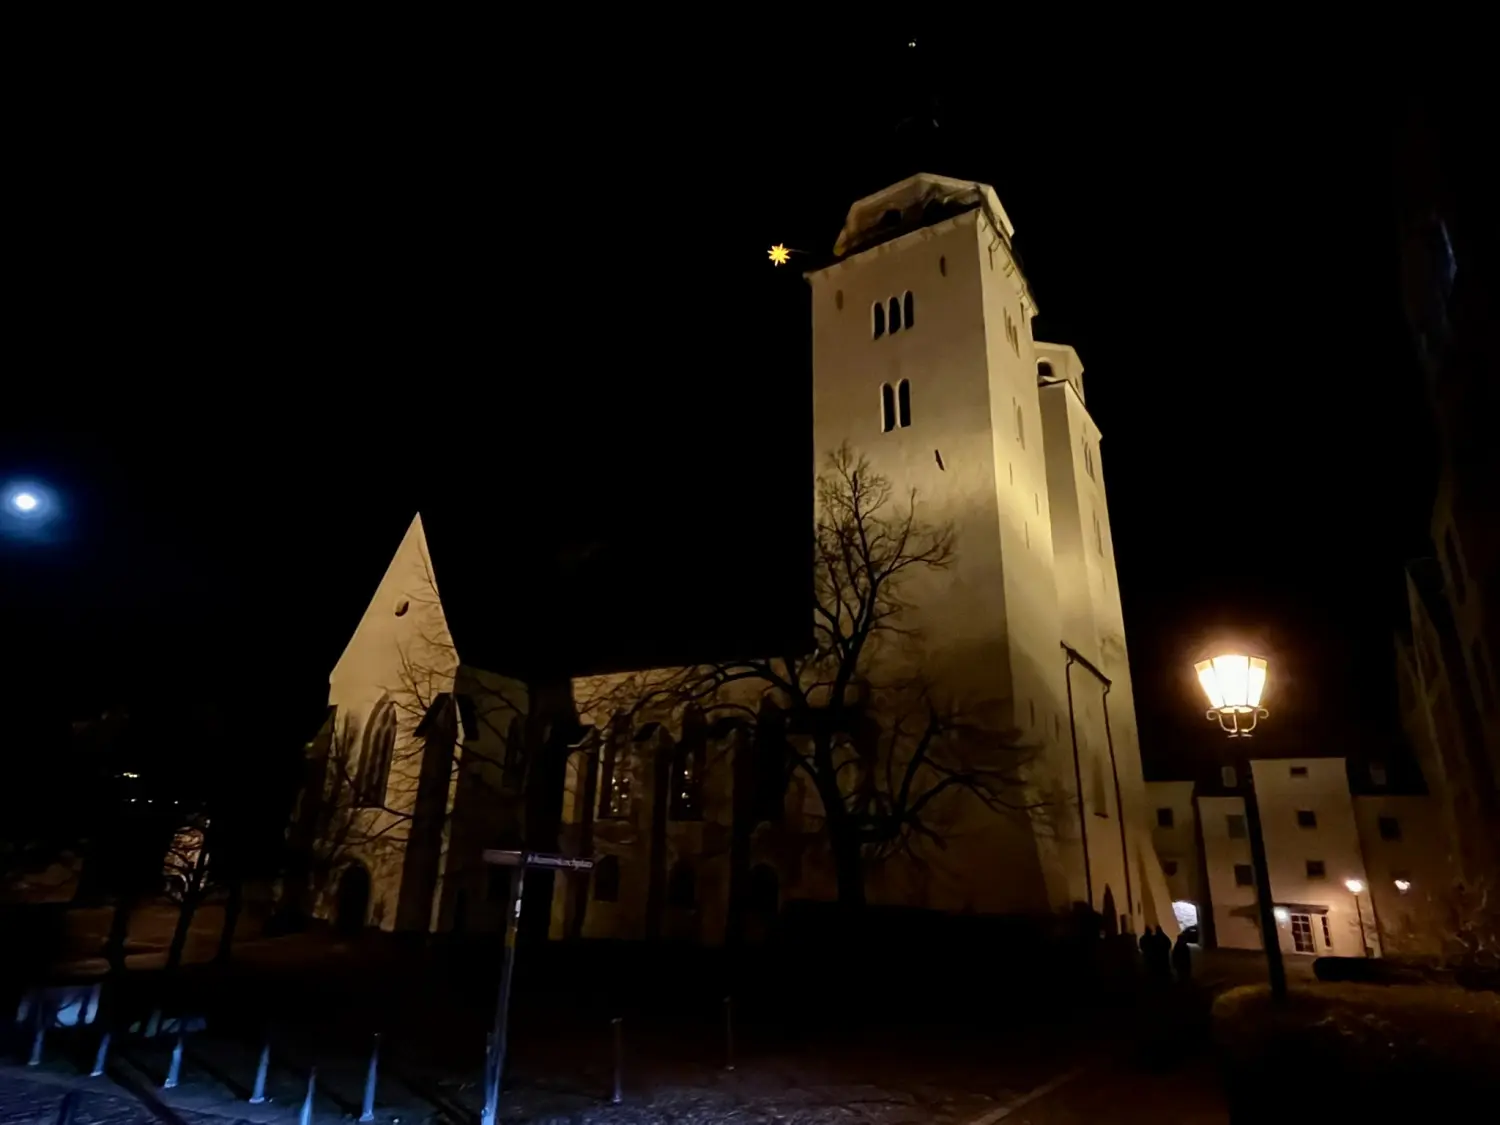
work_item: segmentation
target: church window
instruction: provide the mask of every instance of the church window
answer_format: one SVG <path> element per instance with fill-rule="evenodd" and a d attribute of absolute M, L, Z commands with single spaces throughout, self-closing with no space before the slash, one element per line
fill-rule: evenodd
<path fill-rule="evenodd" d="M 1023 413 L 1020 406 L 1017 402 L 1014 409 L 1015 413 L 1015 427 L 1017 440 L 1023 449 L 1025 448 L 1025 438 Z"/>
<path fill-rule="evenodd" d="M 377 808 L 384 806 L 393 755 L 397 722 L 395 703 L 387 698 L 376 705 L 367 724 L 362 752 L 356 777 L 354 798 L 356 807 Z"/>
<path fill-rule="evenodd" d="M 907 329 L 914 327 L 914 297 L 912 291 L 906 291 L 903 298 L 904 324 Z"/>
<path fill-rule="evenodd" d="M 842 290 L 837 290 L 835 294 L 835 305 L 837 310 L 841 311 L 843 307 L 844 301 Z"/>
<path fill-rule="evenodd" d="M 672 820 L 700 820 L 703 814 L 703 795 L 707 761 L 707 730 L 701 712 L 690 709 L 683 722 L 683 739 L 674 749 L 669 778 L 669 811 Z"/>
<path fill-rule="evenodd" d="M 394 614 L 398 617 L 404 616 L 409 611 L 409 601 L 406 599 L 401 599 L 396 604 L 394 608 Z"/>
<path fill-rule="evenodd" d="M 896 427 L 896 417 L 895 394 L 891 385 L 887 383 L 881 386 L 882 412 L 882 432 L 889 432 Z"/>
<path fill-rule="evenodd" d="M 940 275 L 945 276 L 947 272 L 946 261 L 946 256 L 940 256 L 939 263 L 939 269 Z"/>
<path fill-rule="evenodd" d="M 889 314 L 888 321 L 890 333 L 894 334 L 902 328 L 901 307 L 898 298 L 892 297 L 889 303 Z"/>
<path fill-rule="evenodd" d="M 878 339 L 884 335 L 886 330 L 884 304 L 877 300 L 872 306 L 873 328 L 873 338 Z"/>
<path fill-rule="evenodd" d="M 1102 539 L 1102 526 L 1096 513 L 1093 514 L 1093 522 L 1096 540 L 1096 547 L 1099 555 L 1102 557 L 1104 553 Z"/>
<path fill-rule="evenodd" d="M 911 426 L 911 397 L 909 380 L 903 378 L 899 383 L 897 388 L 898 408 L 898 425 L 904 428 Z"/>
<path fill-rule="evenodd" d="M 1090 479 L 1096 479 L 1095 475 L 1091 445 L 1085 441 L 1084 446 L 1084 460 L 1086 472 Z"/>
<path fill-rule="evenodd" d="M 1047 383 L 1051 381 L 1054 377 L 1052 365 L 1047 361 L 1043 360 L 1038 362 L 1038 377 L 1040 382 Z"/>
<path fill-rule="evenodd" d="M 631 793 L 631 760 L 629 754 L 621 752 L 620 738 L 613 734 L 605 741 L 601 773 L 598 815 L 600 819 L 621 819 L 629 816 Z"/>
<path fill-rule="evenodd" d="M 593 896 L 595 901 L 612 903 L 619 901 L 620 885 L 620 867 L 618 857 L 607 855 L 600 859 L 594 870 L 594 881 Z"/>

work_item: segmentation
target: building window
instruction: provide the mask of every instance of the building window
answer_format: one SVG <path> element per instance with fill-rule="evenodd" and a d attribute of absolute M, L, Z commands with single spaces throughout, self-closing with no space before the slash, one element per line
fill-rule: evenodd
<path fill-rule="evenodd" d="M 459 693 L 455 697 L 460 723 L 462 739 L 467 741 L 479 738 L 479 725 L 474 698 L 466 693 Z"/>
<path fill-rule="evenodd" d="M 619 745 L 621 732 L 612 732 L 605 742 L 601 773 L 598 815 L 600 819 L 621 819 L 629 815 L 631 792 L 631 759 L 628 752 L 622 753 Z"/>
<path fill-rule="evenodd" d="M 1025 446 L 1024 421 L 1022 409 L 1017 402 L 1015 405 L 1015 423 L 1016 437 L 1019 444 L 1024 450 Z"/>
<path fill-rule="evenodd" d="M 1178 872 L 1178 860 L 1162 860 L 1162 867 L 1164 875 L 1168 877 L 1175 876 Z"/>
<path fill-rule="evenodd" d="M 1324 861 L 1320 860 L 1307 860 L 1305 865 L 1306 875 L 1308 879 L 1320 880 L 1326 878 L 1326 866 Z"/>
<path fill-rule="evenodd" d="M 899 383 L 897 389 L 897 424 L 903 428 L 911 426 L 911 396 L 909 380 L 903 378 Z"/>
<path fill-rule="evenodd" d="M 1249 864 L 1234 864 L 1234 877 L 1236 886 L 1254 886 L 1254 881 L 1253 867 Z"/>
<path fill-rule="evenodd" d="M 835 305 L 837 310 L 841 311 L 843 307 L 844 301 L 842 290 L 837 290 L 835 294 Z"/>
<path fill-rule="evenodd" d="M 1096 479 L 1095 474 L 1091 447 L 1086 441 L 1084 444 L 1084 461 L 1086 472 L 1090 479 Z"/>
<path fill-rule="evenodd" d="M 394 608 L 394 615 L 398 617 L 404 616 L 409 610 L 409 599 L 401 599 L 396 604 Z"/>
<path fill-rule="evenodd" d="M 594 870 L 593 898 L 597 901 L 613 903 L 619 901 L 620 885 L 620 867 L 618 858 L 612 855 L 606 855 L 600 859 Z"/>
<path fill-rule="evenodd" d="M 1308 778 L 1308 767 L 1304 766 L 1290 766 L 1290 777 L 1295 778 Z"/>
<path fill-rule="evenodd" d="M 1326 914 L 1320 916 L 1325 946 L 1325 948 L 1332 950 L 1332 939 L 1328 919 Z"/>
<path fill-rule="evenodd" d="M 1398 841 L 1402 839 L 1402 833 L 1398 818 L 1394 816 L 1379 816 L 1378 821 L 1378 828 L 1381 839 L 1387 841 Z"/>
<path fill-rule="evenodd" d="M 1312 935 L 1310 916 L 1304 913 L 1295 913 L 1290 916 L 1291 928 L 1295 952 L 1310 954 L 1315 952 L 1315 947 Z"/>
<path fill-rule="evenodd" d="M 670 815 L 673 820 L 698 820 L 702 818 L 704 781 L 706 770 L 707 730 L 701 714 L 694 709 L 685 717 L 683 727 L 684 738 L 674 750 L 669 782 L 670 790 Z"/>
<path fill-rule="evenodd" d="M 1444 531 L 1444 548 L 1451 583 L 1457 602 L 1461 604 L 1466 600 L 1467 585 L 1457 544 L 1451 527 Z"/>
<path fill-rule="evenodd" d="M 898 298 L 892 297 L 889 302 L 889 312 L 888 319 L 889 331 L 892 335 L 901 330 L 902 326 L 901 313 L 901 306 Z"/>
<path fill-rule="evenodd" d="M 1172 808 L 1168 807 L 1161 807 L 1156 810 L 1157 826 L 1163 828 L 1170 828 L 1174 827 L 1174 812 Z"/>
<path fill-rule="evenodd" d="M 1038 376 L 1039 382 L 1046 383 L 1050 382 L 1054 378 L 1052 365 L 1047 361 L 1043 360 L 1038 362 Z"/>
<path fill-rule="evenodd" d="M 1232 839 L 1245 839 L 1247 834 L 1245 814 L 1227 814 L 1226 823 L 1228 837 Z"/>
<path fill-rule="evenodd" d="M 1310 829 L 1315 829 L 1317 826 L 1317 818 L 1315 810 L 1297 810 L 1296 817 L 1299 828 Z"/>
<path fill-rule="evenodd" d="M 1104 555 L 1102 541 L 1102 526 L 1096 512 L 1093 515 L 1093 523 L 1096 539 L 1096 545 L 1098 553 L 1101 557 Z"/>
<path fill-rule="evenodd" d="M 946 260 L 946 256 L 940 256 L 939 263 L 939 271 L 941 276 L 946 276 L 947 272 Z"/>
<path fill-rule="evenodd" d="M 884 304 L 878 300 L 872 307 L 872 321 L 873 325 L 872 338 L 879 339 L 884 335 L 886 330 Z"/>
<path fill-rule="evenodd" d="M 668 900 L 671 907 L 681 909 L 693 909 L 696 905 L 696 880 L 695 873 L 690 863 L 685 860 L 680 860 L 673 867 L 669 878 L 668 891 Z"/>
<path fill-rule="evenodd" d="M 1380 762 L 1370 762 L 1368 768 L 1370 780 L 1373 786 L 1382 787 L 1387 786 L 1387 771 L 1385 765 Z"/>
<path fill-rule="evenodd" d="M 1221 782 L 1224 787 L 1232 789 L 1237 787 L 1237 775 L 1235 767 L 1226 765 L 1221 767 Z"/>
<path fill-rule="evenodd" d="M 355 781 L 354 803 L 357 808 L 379 808 L 384 806 L 393 756 L 397 724 L 397 714 L 394 702 L 387 698 L 378 703 L 372 712 L 366 728 L 360 762 Z"/>
<path fill-rule="evenodd" d="M 896 418 L 895 393 L 890 384 L 886 383 L 881 386 L 882 418 L 882 432 L 889 432 L 896 427 Z"/>
<path fill-rule="evenodd" d="M 914 297 L 912 291 L 906 291 L 903 298 L 904 325 L 908 329 L 914 328 Z"/>

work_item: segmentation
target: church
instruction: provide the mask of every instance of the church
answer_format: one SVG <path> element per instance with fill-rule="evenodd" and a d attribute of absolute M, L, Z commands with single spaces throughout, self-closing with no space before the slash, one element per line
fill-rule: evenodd
<path fill-rule="evenodd" d="M 1086 407 L 1082 364 L 1072 347 L 1033 339 L 1036 303 L 1012 244 L 1014 227 L 991 186 L 921 173 L 852 204 L 828 264 L 805 275 L 811 289 L 814 480 L 819 543 L 868 539 L 866 519 L 932 536 L 933 553 L 903 571 L 883 641 L 860 652 L 858 664 L 818 679 L 815 655 L 707 669 L 669 668 L 537 681 L 466 662 L 418 513 L 330 677 L 327 721 L 312 744 L 292 842 L 305 863 L 288 878 L 314 914 L 346 925 L 419 932 L 492 931 L 504 924 L 506 877 L 483 862 L 485 848 L 527 847 L 595 858 L 593 872 L 528 882 L 526 925 L 555 938 L 682 939 L 711 945 L 764 939 L 790 902 L 850 900 L 963 914 L 1044 916 L 1091 904 L 1111 930 L 1177 929 L 1152 843 L 1098 430 Z M 816 603 L 834 665 L 844 650 L 845 588 L 858 586 L 865 557 L 846 586 L 822 571 Z M 915 740 L 888 706 L 894 684 L 928 708 Z M 961 729 L 965 758 L 925 757 L 931 732 Z M 849 495 L 879 488 L 883 514 L 855 513 Z M 859 715 L 858 728 L 827 735 L 820 714 Z M 869 627 L 858 605 L 847 611 L 856 629 Z M 980 783 L 1005 773 L 1007 794 Z M 845 513 L 844 533 L 830 523 L 830 507 Z"/>

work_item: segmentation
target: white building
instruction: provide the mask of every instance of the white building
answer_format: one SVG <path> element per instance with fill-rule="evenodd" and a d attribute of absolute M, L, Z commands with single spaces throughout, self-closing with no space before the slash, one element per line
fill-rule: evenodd
<path fill-rule="evenodd" d="M 817 466 L 846 442 L 903 491 L 916 489 L 923 519 L 955 526 L 958 546 L 951 570 L 914 578 L 910 596 L 923 673 L 992 715 L 1038 751 L 1030 783 L 1052 800 L 1051 814 L 1026 827 L 955 804 L 953 840 L 910 863 L 892 862 L 871 875 L 871 900 L 979 913 L 1045 913 L 1088 901 L 1117 929 L 1158 923 L 1175 932 L 1166 884 L 1146 836 L 1146 802 L 1098 431 L 1085 405 L 1081 362 L 1072 348 L 1031 338 L 1036 305 L 1011 246 L 1013 226 L 990 186 L 920 174 L 855 203 L 836 242 L 834 263 L 812 272 L 814 443 Z M 560 841 L 603 857 L 593 885 L 554 892 L 553 931 L 602 936 L 683 935 L 713 942 L 724 938 L 733 901 L 748 901 L 763 915 L 788 898 L 830 898 L 829 867 L 816 846 L 817 794 L 794 783 L 747 844 L 735 836 L 736 788 L 755 784 L 750 747 L 695 726 L 691 715 L 663 714 L 619 730 L 608 704 L 619 676 L 574 680 L 567 706 L 537 707 L 533 688 L 465 665 L 453 643 L 418 518 L 329 683 L 336 711 L 321 748 L 339 743 L 362 764 L 343 770 L 373 794 L 387 777 L 383 807 L 358 815 L 391 822 L 367 854 L 349 846 L 329 867 L 364 865 L 373 877 L 372 920 L 387 928 L 491 925 L 499 915 L 477 853 L 503 836 L 508 814 L 504 764 L 551 740 L 567 773 L 558 779 Z M 568 754 L 569 738 L 586 741 L 592 729 L 597 754 Z M 452 731 L 456 750 L 437 749 L 443 730 Z M 361 874 L 346 904 L 357 913 Z"/>
<path fill-rule="evenodd" d="M 1452 869 L 1437 827 L 1437 809 L 1431 797 L 1377 792 L 1352 795 L 1347 762 L 1341 757 L 1255 760 L 1251 763 L 1282 950 L 1288 954 L 1347 956 L 1435 952 L 1440 940 L 1434 901 L 1451 883 Z M 1205 931 L 1220 948 L 1261 948 L 1255 884 L 1244 801 L 1231 787 L 1199 792 L 1190 809 L 1184 807 L 1193 782 L 1172 781 L 1148 783 L 1159 826 L 1169 819 L 1175 827 L 1158 829 L 1156 840 L 1164 865 L 1173 860 L 1179 867 L 1172 891 L 1198 911 Z M 1182 878 L 1189 865 L 1202 871 L 1202 879 Z M 1378 790 L 1384 783 L 1383 773 L 1363 788 Z"/>

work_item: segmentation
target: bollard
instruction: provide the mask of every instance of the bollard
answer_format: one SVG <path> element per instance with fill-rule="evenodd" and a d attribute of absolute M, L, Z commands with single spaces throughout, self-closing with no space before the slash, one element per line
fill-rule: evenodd
<path fill-rule="evenodd" d="M 173 1049 L 168 1071 L 162 1089 L 172 1089 L 177 1087 L 179 1083 L 184 1046 L 184 1034 L 180 1029 Z"/>
<path fill-rule="evenodd" d="M 299 1125 L 312 1125 L 313 1113 L 313 1105 L 316 1077 L 316 1067 L 310 1068 L 306 1095 L 299 1114 Z"/>
<path fill-rule="evenodd" d="M 614 1017 L 612 1020 L 613 1030 L 614 1061 L 612 1104 L 621 1104 L 623 1097 L 622 1091 L 623 1075 L 623 1042 L 622 1021 L 621 1017 Z"/>
<path fill-rule="evenodd" d="M 38 1067 L 42 1060 L 46 1027 L 45 997 L 38 996 L 34 1015 L 35 1023 L 31 1052 L 27 1063 L 28 1067 Z"/>
<path fill-rule="evenodd" d="M 358 1120 L 363 1123 L 373 1122 L 375 1118 L 374 1109 L 377 1080 L 380 1039 L 380 1033 L 375 1034 L 367 1073 L 361 1114 Z"/>
<path fill-rule="evenodd" d="M 725 1070 L 730 1071 L 735 1071 L 732 1003 L 732 997 L 727 995 L 724 1000 L 726 1042 L 726 1061 Z"/>
<path fill-rule="evenodd" d="M 56 1121 L 56 1125 L 71 1125 L 76 1108 L 77 1098 L 77 1091 L 69 1090 L 64 1096 L 59 1104 Z"/>
<path fill-rule="evenodd" d="M 266 1100 L 265 1089 L 270 1061 L 270 1044 L 268 1038 L 263 1046 L 259 1059 L 252 1093 L 249 1099 L 250 1104 L 263 1104 Z"/>
<path fill-rule="evenodd" d="M 104 1074 L 111 1040 L 111 1033 L 106 1029 L 102 1035 L 99 1043 L 90 1077 L 98 1077 Z"/>

